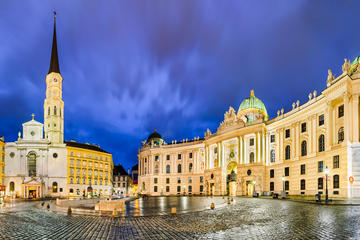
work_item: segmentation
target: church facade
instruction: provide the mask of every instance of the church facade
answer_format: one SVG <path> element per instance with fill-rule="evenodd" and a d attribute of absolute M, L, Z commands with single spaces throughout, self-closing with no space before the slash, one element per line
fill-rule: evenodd
<path fill-rule="evenodd" d="M 111 193 L 112 155 L 102 149 L 98 146 L 89 144 L 81 144 L 74 141 L 64 142 L 64 103 L 62 99 L 62 90 L 63 80 L 60 70 L 58 58 L 56 31 L 56 15 L 54 15 L 54 28 L 51 57 L 49 71 L 45 78 L 46 86 L 46 95 L 43 106 L 44 112 L 44 124 L 36 121 L 33 114 L 32 119 L 22 125 L 22 132 L 19 132 L 17 141 L 13 142 L 7 142 L 5 146 L 5 179 L 4 184 L 6 188 L 6 195 L 14 198 L 16 197 L 33 199 L 47 197 L 80 197 L 96 195 L 110 195 Z"/>
<path fill-rule="evenodd" d="M 285 113 L 283 109 L 279 110 L 276 117 L 270 120 L 263 102 L 251 91 L 250 96 L 240 104 L 238 111 L 231 107 L 224 115 L 224 120 L 219 126 L 217 131 L 213 133 L 208 129 L 202 139 L 198 137 L 191 140 L 185 139 L 179 142 L 166 143 L 158 132 L 151 134 L 147 140 L 143 142 L 138 154 L 139 170 L 139 191 L 145 194 L 156 195 L 200 194 L 205 195 L 226 195 L 239 196 L 259 194 L 266 195 L 283 192 L 289 195 L 295 195 L 310 196 L 318 193 L 325 194 L 327 183 L 329 197 L 342 197 L 347 198 L 360 197 L 360 155 L 359 132 L 360 57 L 351 62 L 345 59 L 341 76 L 335 77 L 329 69 L 326 89 L 319 94 L 315 91 L 309 94 L 307 102 L 301 105 L 299 101 L 292 104 L 292 110 Z"/>

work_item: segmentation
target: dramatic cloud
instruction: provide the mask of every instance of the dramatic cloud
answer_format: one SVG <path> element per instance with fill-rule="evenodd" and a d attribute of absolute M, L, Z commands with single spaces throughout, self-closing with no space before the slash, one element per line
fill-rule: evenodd
<path fill-rule="evenodd" d="M 253 88 L 256 96 L 263 100 L 272 119 L 278 109 L 289 110 L 294 101 L 306 102 L 308 93 L 315 89 L 319 92 L 325 88 L 328 68 L 339 75 L 344 58 L 352 59 L 360 53 L 360 33 L 357 29 L 359 1 L 332 2 L 328 1 L 237 1 L 186 0 L 172 1 L 163 0 L 155 1 L 134 0 L 124 1 L 48 1 L 40 3 L 34 0 L 18 4 L 14 1 L 2 1 L 0 5 L 0 135 L 4 135 L 7 142 L 15 140 L 23 122 L 28 121 L 34 112 L 38 121 L 43 121 L 43 102 L 45 95 L 45 76 L 49 66 L 52 32 L 52 12 L 55 8 L 58 14 L 57 23 L 60 69 L 64 79 L 63 88 L 63 97 L 65 104 L 65 139 L 94 143 L 113 153 L 115 162 L 124 164 L 127 169 L 137 163 L 136 154 L 141 143 L 156 127 L 166 140 L 202 137 L 207 128 L 215 131 L 229 106 L 236 109 Z"/>

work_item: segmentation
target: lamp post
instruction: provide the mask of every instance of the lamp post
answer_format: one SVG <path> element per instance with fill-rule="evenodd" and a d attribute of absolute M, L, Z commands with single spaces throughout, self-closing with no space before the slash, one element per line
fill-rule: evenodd
<path fill-rule="evenodd" d="M 327 166 L 325 168 L 325 174 L 326 188 L 325 202 L 328 202 L 329 201 L 328 196 L 328 178 L 329 170 Z"/>
<path fill-rule="evenodd" d="M 186 193 L 186 187 L 187 186 L 183 185 L 184 195 L 185 197 Z"/>
<path fill-rule="evenodd" d="M 285 194 L 286 196 L 285 191 L 285 176 L 283 175 L 281 179 L 283 183 L 283 190 L 281 196 L 282 194 L 282 199 L 285 199 Z"/>

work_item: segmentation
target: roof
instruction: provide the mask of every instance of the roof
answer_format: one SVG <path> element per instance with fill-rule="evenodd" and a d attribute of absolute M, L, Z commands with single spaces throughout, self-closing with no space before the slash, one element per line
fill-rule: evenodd
<path fill-rule="evenodd" d="M 239 110 L 240 111 L 247 109 L 255 109 L 262 110 L 268 116 L 267 111 L 264 104 L 259 98 L 255 97 L 254 92 L 255 91 L 251 90 L 251 96 L 247 98 L 244 99 L 240 105 Z"/>
<path fill-rule="evenodd" d="M 57 45 L 56 32 L 56 12 L 54 12 L 54 26 L 53 39 L 52 48 L 50 64 L 49 71 L 48 73 L 54 72 L 56 73 L 60 73 L 58 57 Z"/>
<path fill-rule="evenodd" d="M 359 56 L 355 58 L 351 64 L 351 66 L 353 66 L 360 62 L 360 56 Z"/>
<path fill-rule="evenodd" d="M 133 166 L 131 170 L 133 171 L 137 171 L 138 169 L 138 164 L 134 165 L 136 166 Z"/>
<path fill-rule="evenodd" d="M 113 174 L 114 175 L 128 175 L 128 174 L 125 169 L 124 169 L 122 165 L 118 164 L 120 165 L 114 165 Z"/>
<path fill-rule="evenodd" d="M 65 146 L 80 148 L 96 151 L 106 153 L 110 153 L 100 148 L 99 146 L 90 144 L 86 144 L 80 143 L 73 141 L 65 141 L 63 142 L 67 145 Z"/>
<path fill-rule="evenodd" d="M 157 131 L 156 133 L 156 128 L 154 133 L 153 131 L 152 135 L 151 133 L 147 140 L 147 142 L 150 142 L 152 138 L 153 139 L 162 139 L 162 137 Z"/>

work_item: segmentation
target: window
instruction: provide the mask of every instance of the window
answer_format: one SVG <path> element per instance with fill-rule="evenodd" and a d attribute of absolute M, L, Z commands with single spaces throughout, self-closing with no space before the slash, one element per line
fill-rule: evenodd
<path fill-rule="evenodd" d="M 192 152 L 189 153 L 189 158 L 192 158 L 193 156 Z"/>
<path fill-rule="evenodd" d="M 169 174 L 170 172 L 170 165 L 166 165 L 166 173 Z"/>
<path fill-rule="evenodd" d="M 254 163 L 254 154 L 255 153 L 251 152 L 249 157 L 249 161 L 250 163 Z"/>
<path fill-rule="evenodd" d="M 344 105 L 342 105 L 338 107 L 338 118 L 340 118 L 344 116 Z"/>
<path fill-rule="evenodd" d="M 73 189 L 71 188 L 69 191 L 69 193 L 73 193 Z"/>
<path fill-rule="evenodd" d="M 56 106 L 54 106 L 54 115 L 57 115 Z"/>
<path fill-rule="evenodd" d="M 325 138 L 323 134 L 322 133 L 319 137 L 319 152 L 323 152 L 325 149 Z"/>
<path fill-rule="evenodd" d="M 177 182 L 179 184 L 181 184 L 181 178 L 179 176 Z"/>
<path fill-rule="evenodd" d="M 192 186 L 188 186 L 188 192 L 191 193 L 192 191 Z"/>
<path fill-rule="evenodd" d="M 157 165 L 155 165 L 155 169 L 154 170 L 155 174 L 158 174 L 159 172 L 159 166 Z"/>
<path fill-rule="evenodd" d="M 289 138 L 290 136 L 290 129 L 286 129 L 285 132 L 285 138 Z"/>
<path fill-rule="evenodd" d="M 270 135 L 270 141 L 271 143 L 275 142 L 275 135 Z"/>
<path fill-rule="evenodd" d="M 190 177 L 188 177 L 188 183 L 192 183 L 192 178 Z"/>
<path fill-rule="evenodd" d="M 30 177 L 32 176 L 36 176 L 36 153 L 34 152 L 30 152 L 27 157 L 28 163 L 28 172 Z"/>
<path fill-rule="evenodd" d="M 214 154 L 217 154 L 217 147 L 215 147 L 214 152 Z"/>
<path fill-rule="evenodd" d="M 178 173 L 181 173 L 181 164 L 178 164 Z"/>
<path fill-rule="evenodd" d="M 203 192 L 203 185 L 200 185 L 200 192 Z"/>
<path fill-rule="evenodd" d="M 274 169 L 271 169 L 270 172 L 270 178 L 274 178 Z"/>
<path fill-rule="evenodd" d="M 288 191 L 289 189 L 289 181 L 285 181 L 285 190 Z"/>
<path fill-rule="evenodd" d="M 323 114 L 319 116 L 319 126 L 325 125 L 324 124 L 324 115 Z"/>
<path fill-rule="evenodd" d="M 254 138 L 251 138 L 250 141 L 249 145 L 252 146 L 254 146 Z"/>
<path fill-rule="evenodd" d="M 15 191 L 15 183 L 14 182 L 10 182 L 9 187 L 11 192 Z"/>
<path fill-rule="evenodd" d="M 166 178 L 166 184 L 170 184 L 170 178 Z"/>
<path fill-rule="evenodd" d="M 155 161 L 158 162 L 159 160 L 159 156 L 155 156 Z"/>
<path fill-rule="evenodd" d="M 181 158 L 181 154 L 178 154 L 178 158 L 180 161 Z"/>
<path fill-rule="evenodd" d="M 158 187 L 156 186 L 154 186 L 154 192 L 157 192 L 158 191 Z"/>
<path fill-rule="evenodd" d="M 323 161 L 319 161 L 318 164 L 318 172 L 323 172 Z"/>
<path fill-rule="evenodd" d="M 71 177 L 70 180 L 70 184 L 73 184 L 73 177 Z"/>
<path fill-rule="evenodd" d="M 53 193 L 57 193 L 58 189 L 58 185 L 57 182 L 53 182 L 52 187 L 52 189 Z"/>
<path fill-rule="evenodd" d="M 275 150 L 273 150 L 275 149 L 271 150 L 271 162 L 275 162 Z"/>
<path fill-rule="evenodd" d="M 193 164 L 191 163 L 189 163 L 189 172 L 191 173 L 193 170 Z"/>
<path fill-rule="evenodd" d="M 307 143 L 304 139 L 304 141 L 302 141 L 301 146 L 301 156 L 306 156 L 307 154 Z"/>
<path fill-rule="evenodd" d="M 170 155 L 167 155 L 166 158 L 166 160 L 170 160 Z"/>
<path fill-rule="evenodd" d="M 158 178 L 154 178 L 154 184 L 157 184 L 158 182 Z"/>
<path fill-rule="evenodd" d="M 181 186 L 177 186 L 177 192 L 180 193 L 181 191 Z"/>
<path fill-rule="evenodd" d="M 270 191 L 274 191 L 274 182 L 270 182 Z"/>
<path fill-rule="evenodd" d="M 76 183 L 79 184 L 80 184 L 80 178 L 78 176 L 76 179 Z"/>
<path fill-rule="evenodd" d="M 340 143 L 344 141 L 344 127 L 340 127 L 338 131 L 338 143 Z"/>
<path fill-rule="evenodd" d="M 337 155 L 333 157 L 333 167 L 334 169 L 339 168 L 339 155 Z"/>
<path fill-rule="evenodd" d="M 170 186 L 166 186 L 166 192 L 170 192 Z"/>
<path fill-rule="evenodd" d="M 48 107 L 48 115 L 50 115 L 50 107 Z"/>
<path fill-rule="evenodd" d="M 289 167 L 285 167 L 284 172 L 285 176 L 289 176 Z"/>
<path fill-rule="evenodd" d="M 287 145 L 285 149 L 285 158 L 286 160 L 290 159 L 291 155 L 290 149 L 290 145 Z"/>
<path fill-rule="evenodd" d="M 301 188 L 299 189 L 304 190 L 305 190 L 305 186 L 306 188 L 305 184 L 305 180 L 303 178 L 300 182 L 300 184 Z"/>
<path fill-rule="evenodd" d="M 333 178 L 333 188 L 339 188 L 339 175 L 334 175 Z"/>
<path fill-rule="evenodd" d="M 301 124 L 301 130 L 302 134 L 304 132 L 306 132 L 306 122 L 305 122 Z"/>
<path fill-rule="evenodd" d="M 300 175 L 301 173 L 301 175 L 305 175 L 306 171 L 305 164 L 302 164 L 301 167 Z"/>
<path fill-rule="evenodd" d="M 200 183 L 203 183 L 203 176 L 200 176 Z"/>

